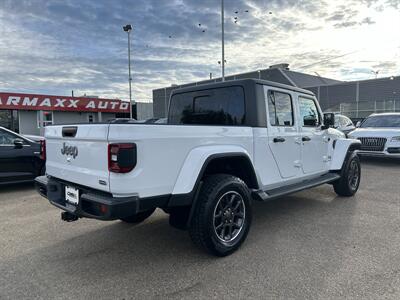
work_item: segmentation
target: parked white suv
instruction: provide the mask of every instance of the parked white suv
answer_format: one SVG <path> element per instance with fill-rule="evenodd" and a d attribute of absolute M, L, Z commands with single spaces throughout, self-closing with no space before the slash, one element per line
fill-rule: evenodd
<path fill-rule="evenodd" d="M 67 221 L 74 221 L 82 217 L 109 220 L 121 219 L 126 222 L 141 222 L 151 215 L 156 208 L 161 208 L 170 215 L 170 224 L 179 228 L 187 228 L 193 241 L 200 247 L 215 255 L 224 256 L 234 252 L 246 238 L 252 220 L 251 201 L 269 201 L 305 189 L 328 183 L 332 184 L 337 194 L 351 197 L 359 187 L 361 170 L 358 157 L 354 151 L 360 147 L 360 141 L 342 138 L 343 134 L 329 127 L 334 125 L 334 114 L 328 114 L 323 117 L 315 96 L 309 91 L 263 80 L 238 80 L 174 90 L 171 97 L 167 124 L 145 124 L 114 121 L 109 123 L 46 127 L 47 175 L 36 179 L 38 192 L 63 211 L 62 218 Z"/>
<path fill-rule="evenodd" d="M 348 137 L 360 140 L 362 144 L 359 153 L 360 155 L 377 156 L 400 157 L 400 113 L 382 113 L 380 114 L 372 114 L 362 122 L 358 128 L 350 133 Z"/>

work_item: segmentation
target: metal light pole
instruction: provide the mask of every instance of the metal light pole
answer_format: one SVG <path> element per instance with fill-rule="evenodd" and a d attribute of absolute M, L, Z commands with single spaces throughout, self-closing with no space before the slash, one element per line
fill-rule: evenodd
<path fill-rule="evenodd" d="M 222 68 L 222 81 L 225 81 L 225 62 L 224 40 L 224 0 L 221 0 L 221 20 L 222 38 L 222 58 L 221 62 Z"/>
<path fill-rule="evenodd" d="M 130 24 L 126 24 L 128 25 L 123 26 L 123 30 L 128 33 L 128 59 L 129 77 L 129 96 L 130 106 L 129 104 L 130 112 L 130 119 L 132 119 L 132 93 L 131 86 L 132 82 L 131 71 L 131 66 L 130 47 L 130 32 L 132 31 L 132 27 Z"/>

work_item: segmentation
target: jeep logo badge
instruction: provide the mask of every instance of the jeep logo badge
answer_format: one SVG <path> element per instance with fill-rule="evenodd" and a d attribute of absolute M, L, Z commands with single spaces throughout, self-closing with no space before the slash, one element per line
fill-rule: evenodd
<path fill-rule="evenodd" d="M 75 159 L 77 157 L 78 153 L 78 148 L 75 146 L 68 146 L 64 141 L 63 146 L 63 148 L 61 150 L 61 154 L 64 155 L 69 155 L 73 157 Z"/>

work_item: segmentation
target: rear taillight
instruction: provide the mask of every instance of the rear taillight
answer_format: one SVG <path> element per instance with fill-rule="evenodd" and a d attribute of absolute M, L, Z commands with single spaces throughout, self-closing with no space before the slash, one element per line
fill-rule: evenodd
<path fill-rule="evenodd" d="M 110 172 L 121 173 L 127 173 L 133 170 L 136 165 L 137 157 L 136 144 L 128 143 L 124 143 L 120 144 L 108 144 L 108 168 Z"/>
<path fill-rule="evenodd" d="M 46 141 L 44 140 L 40 140 L 40 157 L 42 160 L 46 160 Z"/>

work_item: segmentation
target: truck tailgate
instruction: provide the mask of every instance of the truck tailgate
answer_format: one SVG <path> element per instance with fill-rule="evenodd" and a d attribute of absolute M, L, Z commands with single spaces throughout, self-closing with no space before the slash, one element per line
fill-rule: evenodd
<path fill-rule="evenodd" d="M 109 124 L 82 124 L 84 125 L 56 126 L 50 126 L 46 128 L 45 136 L 46 138 L 46 173 L 51 176 L 74 183 L 109 192 L 108 150 L 108 139 Z M 65 129 L 70 129 L 70 133 Z"/>

